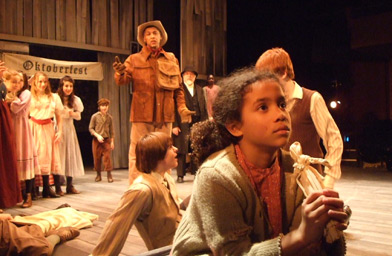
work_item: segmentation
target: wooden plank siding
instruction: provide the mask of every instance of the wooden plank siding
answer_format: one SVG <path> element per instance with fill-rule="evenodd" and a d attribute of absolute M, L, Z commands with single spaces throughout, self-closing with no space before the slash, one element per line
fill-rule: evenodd
<path fill-rule="evenodd" d="M 181 67 L 192 66 L 199 72 L 201 78 L 206 78 L 209 72 L 217 76 L 225 76 L 227 71 L 226 60 L 227 60 L 226 43 L 227 20 L 226 17 L 227 11 L 226 0 L 218 0 L 214 1 L 208 0 L 181 0 Z"/>
<path fill-rule="evenodd" d="M 52 40 L 56 39 L 56 33 L 55 35 L 56 27 L 56 13 L 52 10 L 55 10 L 56 3 L 55 1 L 47 0 L 46 0 L 47 10 L 47 23 L 42 25 L 44 30 L 46 28 L 48 32 L 47 34 L 47 38 Z"/>
<path fill-rule="evenodd" d="M 33 18 L 32 22 L 33 26 L 33 37 L 40 38 L 42 37 L 41 28 L 41 24 L 42 24 L 41 20 L 42 20 L 41 6 L 42 2 L 38 0 L 33 0 L 33 10 L 32 8 L 33 14 Z"/>
<path fill-rule="evenodd" d="M 77 36 L 77 30 L 76 23 L 77 25 L 76 18 L 76 4 L 75 0 L 66 0 L 65 17 L 65 21 L 66 39 L 67 41 L 76 42 Z"/>
<path fill-rule="evenodd" d="M 103 81 L 99 81 L 99 98 L 105 97 L 110 100 L 111 104 L 110 105 L 109 112 L 112 116 L 114 121 L 115 145 L 115 149 L 112 154 L 113 166 L 116 168 L 128 166 L 128 151 L 130 138 L 129 121 L 130 95 L 129 90 L 129 86 L 122 86 L 120 87 L 115 84 L 114 77 L 114 71 L 111 65 L 115 56 L 114 54 L 106 53 L 98 53 L 98 61 L 108 65 L 103 65 L 103 70 L 105 79 Z"/>
<path fill-rule="evenodd" d="M 25 36 L 32 37 L 33 34 L 32 31 L 33 26 L 32 22 L 32 18 L 33 0 L 24 0 L 23 3 L 23 17 L 24 15 L 23 24 L 23 35 Z"/>
<path fill-rule="evenodd" d="M 62 1 L 56 1 L 56 40 L 64 41 L 66 40 L 65 25 L 65 9 L 64 2 Z"/>

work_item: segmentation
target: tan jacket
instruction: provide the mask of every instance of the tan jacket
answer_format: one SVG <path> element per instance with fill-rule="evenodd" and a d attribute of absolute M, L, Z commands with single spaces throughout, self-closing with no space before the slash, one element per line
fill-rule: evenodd
<path fill-rule="evenodd" d="M 140 183 L 144 184 L 150 188 L 152 194 L 153 202 L 151 210 L 145 219 L 139 219 L 135 223 L 139 233 L 143 239 L 146 245 L 149 250 L 172 244 L 175 232 L 181 220 L 181 214 L 177 200 L 172 193 L 168 193 L 169 190 L 161 184 L 155 178 L 150 175 L 143 174 L 143 178 Z M 171 190 L 173 190 L 175 185 L 172 181 L 167 178 Z M 139 183 L 139 178 L 134 181 Z M 166 176 L 170 176 L 167 173 Z"/>
<path fill-rule="evenodd" d="M 151 56 L 151 52 L 147 47 L 143 47 L 141 51 L 138 53 L 130 55 L 126 60 L 124 64 L 126 67 L 125 73 L 121 75 L 115 73 L 114 79 L 118 85 L 128 84 L 132 81 L 132 89 L 133 97 L 131 107 L 131 113 L 130 122 L 152 122 L 157 123 L 174 122 L 175 118 L 174 109 L 175 108 L 174 99 L 176 100 L 179 113 L 186 108 L 183 88 L 181 83 L 179 84 L 179 88 L 175 90 L 166 90 L 158 87 L 156 77 L 157 63 L 157 59 L 164 62 L 173 63 L 178 66 L 178 61 L 175 57 L 174 54 L 162 51 L 157 58 Z M 179 81 L 181 81 L 180 69 L 178 68 Z"/>
<path fill-rule="evenodd" d="M 177 227 L 181 219 L 182 215 L 179 208 L 179 201 L 177 192 L 173 178 L 166 172 L 165 177 L 169 185 L 169 190 L 164 184 L 164 178 L 158 173 L 153 172 L 150 174 L 143 173 L 138 177 L 124 194 L 117 208 L 108 218 L 96 246 L 91 255 L 98 256 L 112 256 L 119 255 L 127 239 L 129 233 L 134 223 L 147 248 L 150 250 L 169 245 L 171 244 Z"/>

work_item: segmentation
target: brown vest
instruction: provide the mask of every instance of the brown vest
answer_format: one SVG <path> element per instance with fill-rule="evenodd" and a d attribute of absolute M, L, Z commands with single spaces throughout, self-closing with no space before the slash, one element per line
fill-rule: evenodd
<path fill-rule="evenodd" d="M 320 143 L 320 137 L 317 132 L 310 114 L 310 106 L 312 94 L 316 92 L 302 87 L 303 93 L 303 99 L 297 99 L 293 107 L 290 111 L 291 123 L 292 128 L 290 138 L 284 149 L 288 151 L 292 143 L 296 141 L 300 142 L 302 149 L 303 154 L 308 155 L 312 157 L 323 157 L 323 153 L 319 143 Z"/>
<path fill-rule="evenodd" d="M 152 190 L 153 202 L 152 208 L 148 217 L 142 220 L 138 220 L 134 223 L 139 233 L 143 239 L 148 249 L 150 250 L 165 246 L 172 244 L 174 235 L 179 223 L 181 220 L 181 214 L 175 200 L 168 189 L 151 175 L 146 174 L 142 174 L 143 176 L 141 183 L 146 185 Z"/>

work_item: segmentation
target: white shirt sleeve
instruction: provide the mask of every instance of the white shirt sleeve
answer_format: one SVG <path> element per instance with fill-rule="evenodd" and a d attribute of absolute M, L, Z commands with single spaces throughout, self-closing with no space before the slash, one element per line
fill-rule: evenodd
<path fill-rule="evenodd" d="M 77 120 L 81 120 L 81 112 L 83 112 L 84 108 L 84 106 L 80 98 L 76 96 L 75 95 L 73 107 L 74 108 L 73 119 Z"/>
<path fill-rule="evenodd" d="M 325 173 L 335 179 L 340 179 L 341 173 L 341 161 L 343 150 L 343 143 L 341 135 L 339 130 L 334 120 L 329 111 L 323 98 L 320 93 L 316 92 L 312 95 L 310 107 L 310 114 L 318 134 L 322 138 L 324 146 L 327 152 L 325 158 L 330 164 L 332 168 L 325 168 Z"/>

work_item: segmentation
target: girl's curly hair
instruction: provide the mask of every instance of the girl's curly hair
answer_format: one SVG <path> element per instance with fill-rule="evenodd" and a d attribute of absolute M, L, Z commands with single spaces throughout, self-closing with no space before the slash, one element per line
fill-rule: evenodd
<path fill-rule="evenodd" d="M 279 84 L 281 84 L 276 75 L 266 71 L 258 71 L 253 66 L 241 69 L 234 72 L 226 78 L 219 82 L 220 90 L 213 104 L 213 121 L 205 121 L 194 124 L 191 131 L 191 143 L 193 158 L 196 165 L 200 166 L 209 155 L 224 148 L 233 143 L 237 143 L 242 138 L 233 136 L 226 128 L 226 124 L 228 124 L 236 121 L 240 123 L 242 119 L 241 112 L 243 105 L 243 99 L 245 95 L 252 90 L 251 85 L 258 81 L 262 81 L 273 80 Z"/>

